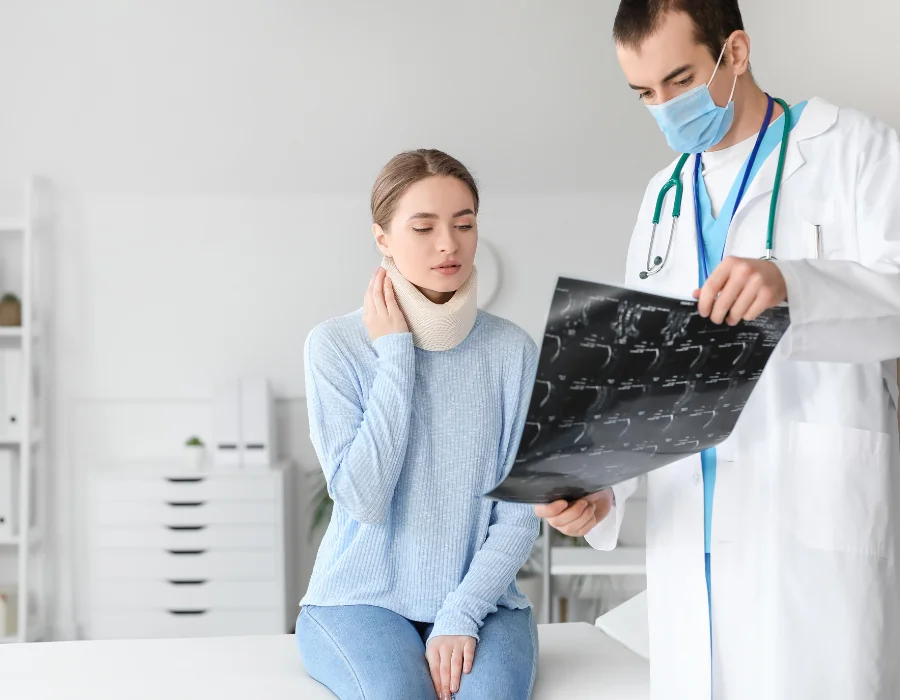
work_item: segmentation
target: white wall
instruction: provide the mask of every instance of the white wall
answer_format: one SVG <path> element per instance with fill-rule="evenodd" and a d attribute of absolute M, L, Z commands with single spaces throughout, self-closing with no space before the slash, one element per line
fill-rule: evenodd
<path fill-rule="evenodd" d="M 57 257 L 55 535 L 50 542 L 57 585 L 53 620 L 57 636 L 71 636 L 85 612 L 83 483 L 93 465 L 172 454 L 187 433 L 209 434 L 208 398 L 216 381 L 240 371 L 264 371 L 276 382 L 283 452 L 305 467 L 314 466 L 302 398 L 302 339 L 315 322 L 355 307 L 376 257 L 368 241 L 367 189 L 382 163 L 400 149 L 429 145 L 450 151 L 469 165 L 483 184 L 482 232 L 500 252 L 506 281 L 494 309 L 539 336 L 551 283 L 559 273 L 617 282 L 643 183 L 670 158 L 653 124 L 624 85 L 609 37 L 616 3 L 591 0 L 460 0 L 450 5 L 419 0 L 345 1 L 227 0 L 4 0 L 0 5 L 0 178 L 42 171 L 61 183 L 64 210 Z M 900 126 L 892 41 L 900 10 L 894 0 L 861 0 L 850 6 L 836 0 L 744 0 L 757 75 L 765 88 L 792 101 L 818 94 L 841 104 L 857 106 Z M 301 579 L 312 561 L 297 514 Z"/>

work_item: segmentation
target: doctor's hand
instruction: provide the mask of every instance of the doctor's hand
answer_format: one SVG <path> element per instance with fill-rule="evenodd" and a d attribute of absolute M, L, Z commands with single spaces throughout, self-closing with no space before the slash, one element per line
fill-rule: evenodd
<path fill-rule="evenodd" d="M 392 282 L 383 267 L 379 267 L 371 279 L 365 295 L 362 315 L 363 321 L 372 342 L 383 336 L 394 333 L 408 333 L 408 326 L 404 315 L 397 303 Z"/>
<path fill-rule="evenodd" d="M 717 266 L 701 289 L 694 292 L 694 298 L 698 300 L 698 313 L 717 324 L 725 322 L 732 326 L 741 321 L 752 321 L 767 309 L 777 306 L 787 299 L 786 281 L 776 264 L 768 260 L 727 257 Z"/>
<path fill-rule="evenodd" d="M 591 494 L 570 504 L 566 500 L 561 500 L 545 505 L 539 505 L 535 507 L 535 513 L 539 518 L 546 519 L 551 526 L 564 534 L 574 537 L 584 536 L 589 532 L 610 513 L 613 505 L 613 493 L 609 488 L 604 490 Z"/>
<path fill-rule="evenodd" d="M 440 635 L 431 638 L 428 642 L 426 652 L 426 657 L 438 698 L 442 700 L 450 700 L 451 694 L 458 693 L 462 673 L 471 673 L 477 640 L 473 637 L 466 636 Z"/>

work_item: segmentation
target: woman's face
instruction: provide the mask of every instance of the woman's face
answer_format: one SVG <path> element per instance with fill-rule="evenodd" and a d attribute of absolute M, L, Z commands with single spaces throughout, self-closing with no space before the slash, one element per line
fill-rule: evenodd
<path fill-rule="evenodd" d="M 432 301 L 442 303 L 450 299 L 469 277 L 473 268 L 478 236 L 473 194 L 465 183 L 455 177 L 433 176 L 410 185 L 400 198 L 387 232 L 376 224 L 372 228 L 381 253 L 393 258 L 400 273 Z"/>

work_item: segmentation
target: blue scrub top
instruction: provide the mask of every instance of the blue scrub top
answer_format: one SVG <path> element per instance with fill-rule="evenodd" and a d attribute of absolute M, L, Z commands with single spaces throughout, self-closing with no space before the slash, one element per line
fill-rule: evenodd
<path fill-rule="evenodd" d="M 698 190 L 700 205 L 700 214 L 703 225 L 703 241 L 706 254 L 706 269 L 712 271 L 721 262 L 736 200 L 747 165 L 746 161 L 736 179 L 717 219 L 712 214 L 712 208 L 704 179 L 700 176 Z M 705 553 L 709 555 L 710 549 L 713 499 L 716 476 L 716 451 L 714 447 L 701 452 L 704 498 Z M 775 149 L 780 147 L 783 134 L 783 127 L 780 123 L 785 116 L 781 116 L 772 123 L 764 136 L 756 159 L 748 179 L 748 185 L 755 177 L 759 170 Z M 791 131 L 796 126 L 807 104 L 805 101 L 791 108 Z M 706 281 L 703 277 L 703 266 L 700 265 L 700 287 Z"/>

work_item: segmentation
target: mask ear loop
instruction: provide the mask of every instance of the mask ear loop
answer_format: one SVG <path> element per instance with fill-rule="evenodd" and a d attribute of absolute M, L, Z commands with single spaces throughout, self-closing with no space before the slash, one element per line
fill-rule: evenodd
<path fill-rule="evenodd" d="M 726 105 L 731 103 L 733 100 L 734 93 L 736 88 L 737 76 L 735 76 L 731 93 L 728 102 Z"/>
<path fill-rule="evenodd" d="M 710 87 L 717 74 L 720 65 L 724 56 L 725 52 L 727 48 L 727 40 L 724 44 L 712 76 L 707 84 L 707 88 Z M 735 75 L 731 93 L 728 101 L 726 105 L 732 102 L 734 94 L 736 87 L 737 77 Z"/>

